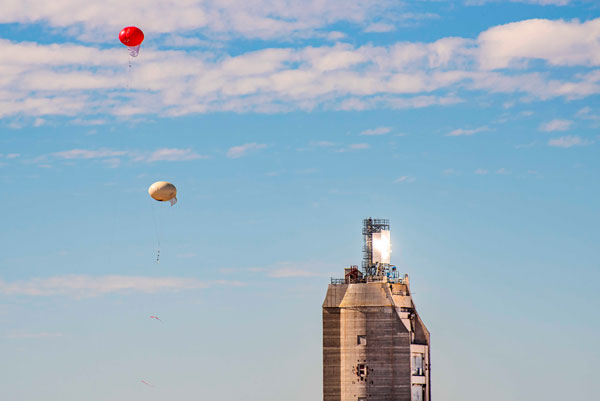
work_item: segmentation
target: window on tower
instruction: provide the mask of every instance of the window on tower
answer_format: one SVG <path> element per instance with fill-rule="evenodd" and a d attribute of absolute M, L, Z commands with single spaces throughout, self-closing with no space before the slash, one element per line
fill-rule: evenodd
<path fill-rule="evenodd" d="M 423 386 L 419 385 L 413 385 L 412 388 L 412 401 L 423 401 L 424 397 L 423 396 Z"/>
<path fill-rule="evenodd" d="M 424 354 L 420 353 L 413 353 L 412 356 L 412 375 L 415 376 L 423 376 L 424 374 Z"/>
<path fill-rule="evenodd" d="M 357 338 L 357 345 L 365 345 L 367 344 L 367 340 L 366 335 L 358 335 Z"/>
<path fill-rule="evenodd" d="M 357 364 L 356 369 L 355 367 L 356 374 L 358 377 L 360 381 L 365 381 L 368 373 L 368 369 L 366 364 Z"/>

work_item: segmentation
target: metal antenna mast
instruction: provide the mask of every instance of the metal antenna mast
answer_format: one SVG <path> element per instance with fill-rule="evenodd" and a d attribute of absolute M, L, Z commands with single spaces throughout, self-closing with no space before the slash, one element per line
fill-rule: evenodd
<path fill-rule="evenodd" d="M 363 220 L 363 227 L 362 232 L 364 239 L 362 268 L 364 272 L 365 276 L 376 276 L 384 274 L 383 270 L 384 266 L 379 267 L 379 263 L 374 263 L 373 258 L 373 234 L 383 231 L 390 231 L 389 219 L 377 219 L 369 218 Z"/>

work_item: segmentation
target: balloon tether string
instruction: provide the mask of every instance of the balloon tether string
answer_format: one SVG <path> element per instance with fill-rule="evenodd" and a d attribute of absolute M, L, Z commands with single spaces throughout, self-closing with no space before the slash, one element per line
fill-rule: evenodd
<path fill-rule="evenodd" d="M 157 224 L 157 220 L 155 214 L 155 207 L 153 204 L 151 207 L 152 211 L 152 215 L 155 231 L 157 242 L 157 254 L 156 263 L 159 264 L 160 262 L 160 237 L 158 228 Z"/>

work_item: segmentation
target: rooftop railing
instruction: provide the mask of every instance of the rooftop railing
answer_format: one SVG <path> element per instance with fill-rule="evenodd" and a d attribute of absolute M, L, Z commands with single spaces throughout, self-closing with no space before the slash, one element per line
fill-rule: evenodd
<path fill-rule="evenodd" d="M 384 282 L 404 284 L 407 283 L 403 277 L 394 277 L 383 275 L 379 276 L 365 276 L 358 278 L 335 278 L 331 277 L 331 284 L 337 285 L 344 284 L 356 283 L 379 282 Z"/>

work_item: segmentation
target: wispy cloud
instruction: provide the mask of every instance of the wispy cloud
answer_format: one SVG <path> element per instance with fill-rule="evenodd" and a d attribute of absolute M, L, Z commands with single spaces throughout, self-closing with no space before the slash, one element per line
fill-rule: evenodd
<path fill-rule="evenodd" d="M 548 122 L 541 124 L 539 129 L 542 131 L 548 132 L 559 131 L 565 131 L 569 129 L 573 123 L 573 121 L 567 120 L 557 119 L 555 119 Z"/>
<path fill-rule="evenodd" d="M 308 143 L 310 144 L 308 145 L 315 147 L 328 147 L 335 146 L 335 143 L 334 143 L 330 141 L 312 141 Z"/>
<path fill-rule="evenodd" d="M 0 18 L 0 23 L 21 23 L 42 22 L 55 29 L 59 28 L 68 29 L 72 36 L 78 34 L 89 40 L 105 41 L 110 34 L 131 23 L 130 13 L 135 9 L 135 22 L 154 37 L 164 34 L 170 34 L 168 38 L 172 44 L 191 46 L 200 44 L 192 38 L 185 38 L 180 34 L 199 33 L 210 38 L 241 37 L 256 39 L 284 40 L 281 38 L 317 36 L 322 28 L 333 23 L 345 21 L 356 24 L 368 23 L 374 19 L 389 14 L 394 8 L 394 3 L 386 0 L 350 0 L 342 2 L 325 2 L 318 0 L 283 0 L 275 2 L 267 0 L 255 0 L 251 1 L 237 0 L 222 1 L 216 0 L 190 1 L 180 3 L 175 8 L 170 0 L 148 0 L 144 2 L 125 5 L 117 0 L 89 0 L 84 4 L 76 0 L 64 0 L 57 6 L 36 7 L 29 1 L 6 0 L 7 3 Z M 67 9 L 70 16 L 64 16 Z"/>
<path fill-rule="evenodd" d="M 590 107 L 589 106 L 585 106 L 576 113 L 576 117 L 592 120 L 600 120 L 600 116 L 598 113 L 594 113 Z"/>
<path fill-rule="evenodd" d="M 58 158 L 70 160 L 73 159 L 92 159 L 97 158 L 116 157 L 125 155 L 129 152 L 125 151 L 106 149 L 93 150 L 83 149 L 70 149 L 72 150 L 67 150 L 53 153 L 50 155 Z"/>
<path fill-rule="evenodd" d="M 535 4 L 543 6 L 564 6 L 570 4 L 573 0 L 508 0 L 511 2 L 516 3 L 520 3 Z M 503 0 L 466 0 L 465 4 L 470 5 L 482 5 L 488 3 L 505 1 Z"/>
<path fill-rule="evenodd" d="M 394 31 L 396 29 L 394 25 L 389 23 L 388 23 L 376 22 L 378 23 L 373 23 L 369 25 L 364 28 L 364 32 L 371 33 L 381 33 Z"/>
<path fill-rule="evenodd" d="M 391 127 L 377 127 L 379 128 L 368 129 L 363 131 L 358 135 L 373 136 L 380 135 L 384 135 L 390 132 L 391 132 Z"/>
<path fill-rule="evenodd" d="M 148 162 L 150 163 L 160 161 L 187 161 L 191 160 L 204 159 L 208 158 L 208 156 L 204 156 L 197 153 L 190 149 L 164 148 L 163 149 L 159 149 L 152 152 L 145 157 L 143 156 L 139 160 Z"/>
<path fill-rule="evenodd" d="M 464 129 L 462 128 L 456 129 L 446 134 L 446 136 L 468 136 L 476 134 L 476 133 L 488 131 L 490 130 L 488 126 L 484 126 L 482 127 L 471 129 Z"/>
<path fill-rule="evenodd" d="M 584 22 L 576 20 L 569 21 L 561 20 L 531 19 L 498 26 L 491 28 L 479 35 L 478 40 L 478 57 L 480 65 L 485 69 L 500 69 L 514 67 L 526 68 L 528 60 L 543 60 L 552 65 L 568 66 L 579 65 L 598 65 L 600 61 L 600 56 L 598 52 L 600 45 L 597 40 L 599 34 L 600 19 L 591 20 Z M 540 46 L 543 40 L 547 43 L 553 43 L 553 46 Z"/>
<path fill-rule="evenodd" d="M 209 158 L 208 156 L 199 154 L 190 149 L 163 148 L 152 151 L 140 151 L 116 150 L 103 148 L 98 150 L 82 149 L 74 149 L 56 152 L 37 158 L 37 161 L 43 161 L 50 157 L 68 160 L 89 159 L 104 159 L 104 162 L 111 167 L 115 167 L 119 166 L 121 162 L 120 158 L 124 157 L 135 162 L 144 162 L 151 163 L 163 161 L 178 162 Z"/>
<path fill-rule="evenodd" d="M 0 68 L 3 78 L 0 84 L 0 118 L 21 116 L 48 119 L 53 116 L 102 120 L 105 113 L 127 119 L 137 115 L 178 116 L 216 111 L 274 113 L 296 110 L 365 110 L 382 107 L 396 109 L 451 105 L 464 100 L 462 94 L 476 93 L 523 95 L 526 99 L 580 98 L 600 93 L 600 73 L 594 69 L 600 66 L 600 18 L 584 22 L 557 20 L 533 19 L 493 27 L 481 33 L 476 39 L 448 37 L 432 42 L 398 42 L 380 46 L 372 45 L 355 46 L 346 43 L 318 46 L 268 48 L 232 55 L 213 49 L 201 53 L 175 50 L 144 49 L 134 75 L 128 78 L 135 91 L 129 91 L 122 75 L 124 49 L 100 48 L 70 44 L 41 44 L 0 40 Z M 361 3 L 375 7 L 376 1 L 344 3 L 336 6 L 315 0 L 306 4 L 294 3 L 293 9 L 337 10 L 349 17 L 348 11 Z M 28 21 L 38 21 L 27 3 L 13 1 L 14 7 L 25 11 Z M 147 26 L 167 28 L 177 20 L 161 14 L 161 21 Z M 279 32 L 293 26 L 300 30 L 305 29 L 285 19 L 274 24 Z M 577 68 L 577 73 L 560 75 L 548 73 L 555 67 Z M 270 2 L 267 9 L 277 8 L 277 16 L 290 12 L 291 3 L 275 6 Z M 91 14 L 79 5 L 73 5 L 84 21 Z M 37 17 L 52 25 L 54 20 L 42 13 Z M 469 135 L 470 129 L 461 129 L 453 135 Z M 0 16 L 0 21 L 9 22 L 8 12 Z M 534 69 L 527 64 L 532 60 L 539 60 Z M 269 17 L 260 23 L 270 25 Z M 253 11 L 258 3 L 251 1 Z M 116 0 L 108 0 L 116 8 Z M 189 12 L 190 5 L 181 8 Z M 246 12 L 250 6 L 243 2 Z"/>
<path fill-rule="evenodd" d="M 364 150 L 370 148 L 370 145 L 367 143 L 356 143 L 354 144 L 350 144 L 342 148 L 335 150 L 335 152 L 342 153 L 352 151 Z"/>
<path fill-rule="evenodd" d="M 18 153 L 14 153 L 4 154 L 0 153 L 0 159 L 4 159 L 2 158 L 9 160 L 18 158 L 22 155 Z M 5 164 L 4 162 L 3 165 Z"/>
<path fill-rule="evenodd" d="M 487 169 L 479 168 L 475 170 L 474 173 L 478 175 L 484 175 L 488 174 L 488 170 Z"/>
<path fill-rule="evenodd" d="M 578 136 L 564 136 L 562 137 L 556 138 L 548 140 L 548 145 L 552 147 L 568 148 L 576 146 L 584 146 L 589 145 L 593 142 L 582 138 Z"/>
<path fill-rule="evenodd" d="M 245 156 L 250 153 L 266 148 L 267 144 L 258 144 L 254 142 L 253 143 L 249 143 L 229 148 L 226 155 L 229 158 L 236 159 Z"/>
<path fill-rule="evenodd" d="M 224 282 L 205 282 L 193 278 L 169 277 L 125 276 L 116 275 L 100 276 L 74 275 L 67 275 L 8 282 L 0 280 L 0 294 L 11 296 L 23 295 L 28 296 L 48 296 L 61 295 L 80 298 L 94 297 L 114 293 L 131 293 L 135 292 L 151 294 L 160 292 L 206 288 L 214 284 L 224 284 Z M 235 281 L 232 285 L 240 285 L 241 283 Z"/>
<path fill-rule="evenodd" d="M 416 181 L 416 178 L 408 176 L 404 175 L 406 176 L 402 176 L 394 180 L 394 183 L 411 183 Z"/>
<path fill-rule="evenodd" d="M 98 118 L 87 119 L 83 118 L 75 118 L 70 121 L 70 123 L 74 125 L 89 126 L 97 126 L 106 124 L 106 120 Z"/>

